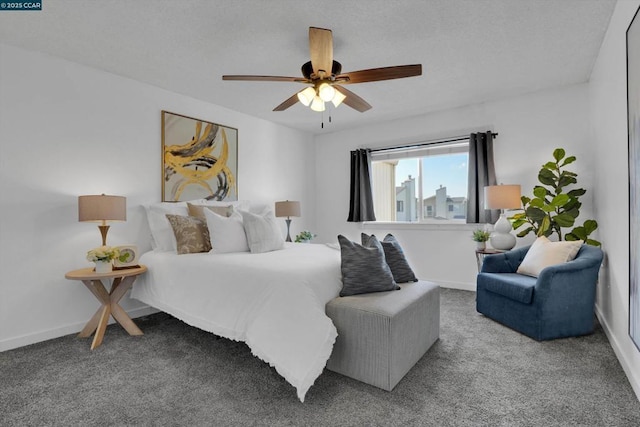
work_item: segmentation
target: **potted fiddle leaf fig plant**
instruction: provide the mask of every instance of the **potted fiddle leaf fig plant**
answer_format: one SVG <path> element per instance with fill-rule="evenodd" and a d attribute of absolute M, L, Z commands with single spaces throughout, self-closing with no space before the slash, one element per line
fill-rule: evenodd
<path fill-rule="evenodd" d="M 544 164 L 538 174 L 538 179 L 542 185 L 536 185 L 533 190 L 533 197 L 521 196 L 523 210 L 509 218 L 515 231 L 524 226 L 524 228 L 516 236 L 523 237 L 532 232 L 537 236 L 544 236 L 548 237 L 555 233 L 559 240 L 566 240 L 571 241 L 582 240 L 589 245 L 601 246 L 600 242 L 589 237 L 598 227 L 597 221 L 591 219 L 584 221 L 583 225 L 574 226 L 579 214 L 579 210 L 582 205 L 579 198 L 587 192 L 584 188 L 568 188 L 577 183 L 577 173 L 565 169 L 568 165 L 576 161 L 576 156 L 566 156 L 565 149 L 558 148 L 553 151 L 553 160 Z M 563 229 L 574 227 L 569 231 L 563 234 Z"/>

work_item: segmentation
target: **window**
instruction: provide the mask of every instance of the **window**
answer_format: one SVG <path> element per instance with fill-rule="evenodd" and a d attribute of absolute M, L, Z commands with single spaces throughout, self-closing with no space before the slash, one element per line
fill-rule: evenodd
<path fill-rule="evenodd" d="M 371 154 L 372 163 L 371 174 L 375 213 L 378 221 L 388 222 L 457 223 L 464 223 L 466 216 L 468 168 L 468 139 L 462 142 L 450 143 L 439 143 L 394 149 L 374 150 Z"/>

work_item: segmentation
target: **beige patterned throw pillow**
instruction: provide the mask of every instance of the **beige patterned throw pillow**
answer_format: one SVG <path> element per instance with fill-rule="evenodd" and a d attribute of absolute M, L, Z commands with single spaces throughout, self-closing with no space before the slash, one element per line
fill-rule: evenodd
<path fill-rule="evenodd" d="M 206 222 L 196 217 L 190 216 L 184 216 L 167 214 L 166 216 L 172 227 L 177 243 L 177 254 L 183 254 L 209 252 L 211 248 L 209 233 Z"/>

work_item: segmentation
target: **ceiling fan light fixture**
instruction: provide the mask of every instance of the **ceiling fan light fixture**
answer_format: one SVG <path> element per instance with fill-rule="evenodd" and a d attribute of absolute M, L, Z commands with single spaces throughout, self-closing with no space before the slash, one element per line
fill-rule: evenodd
<path fill-rule="evenodd" d="M 324 102 L 319 96 L 315 96 L 312 102 L 310 107 L 313 111 L 320 112 L 325 111 L 325 107 Z"/>
<path fill-rule="evenodd" d="M 301 91 L 297 94 L 298 99 L 303 105 L 308 106 L 310 105 L 316 95 L 315 91 L 313 87 L 307 87 L 307 88 Z"/>
<path fill-rule="evenodd" d="M 346 96 L 340 92 L 339 91 L 335 91 L 335 93 L 331 101 L 336 109 L 346 98 Z"/>
<path fill-rule="evenodd" d="M 329 102 L 330 101 L 334 98 L 336 91 L 330 84 L 326 83 L 323 83 L 319 85 L 318 90 L 318 94 L 321 99 L 325 102 Z"/>
<path fill-rule="evenodd" d="M 282 111 L 286 110 L 299 102 L 315 111 L 322 112 L 326 107 L 325 103 L 330 102 L 336 107 L 344 103 L 349 107 L 362 113 L 373 107 L 363 99 L 341 85 L 345 84 L 366 83 L 418 76 L 422 75 L 422 65 L 418 64 L 389 66 L 348 72 L 343 74 L 341 64 L 333 59 L 333 38 L 331 30 L 315 27 L 309 27 L 309 52 L 311 60 L 303 64 L 301 69 L 303 78 L 297 77 L 254 75 L 223 75 L 222 80 L 291 82 L 309 85 L 305 89 L 297 91 L 284 101 L 273 109 L 273 111 Z"/>

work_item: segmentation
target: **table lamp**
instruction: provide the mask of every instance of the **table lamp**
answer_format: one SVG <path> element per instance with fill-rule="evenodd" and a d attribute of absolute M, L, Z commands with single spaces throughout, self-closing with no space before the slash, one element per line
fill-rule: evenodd
<path fill-rule="evenodd" d="M 485 209 L 501 209 L 500 217 L 494 226 L 494 231 L 491 235 L 490 239 L 490 243 L 493 248 L 499 250 L 510 250 L 516 245 L 516 238 L 510 233 L 512 229 L 512 225 L 507 219 L 504 212 L 505 209 L 516 209 L 521 207 L 521 189 L 520 185 L 496 185 L 494 186 L 488 186 L 484 187 Z"/>
<path fill-rule="evenodd" d="M 126 221 L 126 198 L 122 196 L 114 196 L 102 194 L 103 195 L 87 195 L 78 197 L 78 213 L 79 221 L 84 222 L 98 222 L 102 223 L 98 227 L 102 236 L 102 245 L 106 247 L 106 239 L 109 226 L 106 221 Z"/>
<path fill-rule="evenodd" d="M 290 230 L 290 225 L 291 221 L 290 217 L 299 217 L 301 212 L 300 206 L 300 202 L 296 201 L 290 201 L 280 201 L 275 203 L 275 217 L 287 217 L 286 221 L 287 227 L 287 234 L 286 241 L 291 243 Z"/>

